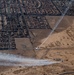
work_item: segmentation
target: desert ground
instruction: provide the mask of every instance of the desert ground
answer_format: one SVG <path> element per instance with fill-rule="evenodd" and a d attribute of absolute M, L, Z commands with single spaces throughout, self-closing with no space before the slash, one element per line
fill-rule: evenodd
<path fill-rule="evenodd" d="M 16 37 L 15 39 L 17 50 L 4 51 L 0 51 L 1 52 L 15 54 L 21 55 L 25 57 L 27 57 L 39 59 L 47 59 L 51 60 L 60 61 L 60 63 L 51 65 L 44 66 L 28 67 L 8 67 L 0 66 L 0 75 L 74 75 L 74 17 L 70 16 L 65 16 L 57 28 L 51 36 L 49 38 L 49 34 L 51 30 L 46 29 L 48 30 L 43 29 L 45 30 L 32 30 L 30 31 L 34 34 L 30 37 L 32 37 L 32 44 L 31 44 L 29 39 L 25 38 L 21 39 L 23 38 L 18 39 Z M 47 19 L 49 23 L 52 28 L 53 30 L 53 28 L 58 20 L 59 20 L 60 17 L 54 16 L 46 16 Z M 35 49 L 36 47 L 40 47 L 40 49 L 36 50 Z M 24 44 L 26 45 L 24 48 Z M 45 43 L 44 41 L 45 40 L 46 40 Z M 44 44 L 42 44 L 43 42 L 44 42 Z M 73 73 L 70 73 L 71 72 Z"/>

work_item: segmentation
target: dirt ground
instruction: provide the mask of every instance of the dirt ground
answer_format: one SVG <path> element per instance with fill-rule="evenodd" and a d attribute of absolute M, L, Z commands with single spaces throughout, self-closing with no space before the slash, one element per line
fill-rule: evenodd
<path fill-rule="evenodd" d="M 24 46 L 22 42 L 19 41 L 18 40 L 20 40 L 19 39 L 17 39 L 16 40 L 17 46 L 21 46 L 19 47 L 21 48 L 17 47 L 17 50 L 11 51 L 0 51 L 2 52 L 15 54 L 22 55 L 26 57 L 28 57 L 40 59 L 50 59 L 48 60 L 52 59 L 50 60 L 60 61 L 60 63 L 52 65 L 45 66 L 35 67 L 5 67 L 1 66 L 0 69 L 0 75 L 69 75 L 74 75 L 73 71 L 74 73 L 74 17 L 69 16 L 71 17 L 66 16 L 62 21 L 54 33 L 49 37 L 48 38 L 47 40 L 48 33 L 49 35 L 50 30 L 32 30 L 32 32 L 34 35 L 33 37 L 32 35 L 33 46 L 29 43 L 29 40 L 27 39 L 23 39 L 26 40 L 27 45 L 26 48 L 28 50 L 24 50 Z M 48 17 L 47 15 L 47 19 L 52 28 L 53 28 L 56 22 L 58 21 L 60 17 Z M 40 47 L 40 49 L 38 50 L 32 50 L 31 51 L 32 47 L 37 48 L 35 47 Z M 43 44 L 41 43 L 43 43 L 45 39 L 47 39 L 46 42 Z M 67 74 L 65 73 L 67 72 L 73 72 L 70 74 L 69 73 Z M 19 43 L 20 42 L 20 44 L 17 44 Z M 23 46 L 23 48 L 21 47 L 22 46 Z M 61 74 L 64 73 L 66 74 Z M 21 40 L 22 41 L 22 39 L 20 39 Z M 19 42 L 18 43 L 17 42 L 17 41 Z"/>

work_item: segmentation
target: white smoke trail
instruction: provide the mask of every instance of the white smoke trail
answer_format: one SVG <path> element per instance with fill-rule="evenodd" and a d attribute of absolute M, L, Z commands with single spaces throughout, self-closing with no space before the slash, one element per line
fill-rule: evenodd
<path fill-rule="evenodd" d="M 21 67 L 30 66 L 37 66 L 48 65 L 57 63 L 59 62 L 46 60 L 41 60 L 29 58 L 25 58 L 21 56 L 11 54 L 1 53 L 0 54 L 0 65 L 5 66 L 23 66 Z"/>
<path fill-rule="evenodd" d="M 40 46 L 35 49 L 39 49 L 39 47 L 40 47 L 46 42 L 56 29 L 59 25 L 60 23 L 63 19 L 65 15 L 69 9 L 71 5 L 74 0 L 72 0 L 70 1 L 68 6 L 64 12 L 61 17 L 55 25 L 53 29 L 49 34 L 48 36 L 43 42 Z"/>

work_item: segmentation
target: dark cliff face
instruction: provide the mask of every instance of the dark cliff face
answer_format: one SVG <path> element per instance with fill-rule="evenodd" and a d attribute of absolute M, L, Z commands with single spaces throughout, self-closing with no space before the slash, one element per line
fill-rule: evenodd
<path fill-rule="evenodd" d="M 72 3 L 72 6 L 74 6 L 74 0 Z"/>

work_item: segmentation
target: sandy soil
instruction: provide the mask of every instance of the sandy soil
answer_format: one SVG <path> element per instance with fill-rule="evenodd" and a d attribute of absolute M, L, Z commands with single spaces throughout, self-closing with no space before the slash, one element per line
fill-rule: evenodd
<path fill-rule="evenodd" d="M 39 50 L 25 50 L 21 49 L 22 47 L 19 48 L 18 46 L 17 50 L 13 51 L 0 51 L 2 52 L 11 53 L 21 55 L 28 57 L 30 57 L 40 59 L 50 59 L 58 61 L 61 61 L 61 63 L 52 65 L 37 67 L 5 67 L 1 66 L 0 69 L 0 75 L 61 75 L 61 73 L 68 72 L 74 72 L 74 17 L 65 17 L 63 21 L 60 23 L 60 27 L 58 27 L 56 31 L 49 37 L 43 45 L 40 45 L 46 38 L 48 35 L 50 30 L 41 30 L 43 31 L 39 30 L 38 31 L 36 30 L 32 30 L 32 31 L 34 35 L 33 39 L 32 37 L 33 42 L 33 46 L 35 47 L 40 46 L 41 49 Z M 51 23 L 52 29 L 55 23 L 56 22 L 55 20 L 59 18 L 56 18 L 52 17 L 52 20 L 50 19 L 48 19 L 50 22 L 49 21 L 50 25 Z M 28 41 L 26 41 L 28 46 L 31 47 L 32 47 L 30 43 L 29 45 L 29 41 L 30 40 L 26 39 Z M 74 75 L 74 74 L 62 74 L 65 75 Z M 17 46 L 23 44 L 20 41 L 20 44 L 17 45 Z M 17 40 L 19 44 L 19 41 L 18 41 L 19 39 L 16 39 L 16 43 L 17 42 Z M 55 22 L 53 23 L 51 22 L 54 21 L 52 22 Z M 47 18 L 49 18 L 48 16 Z M 53 24 L 53 25 L 52 27 L 52 24 Z M 35 40 L 34 38 L 35 36 Z"/>

